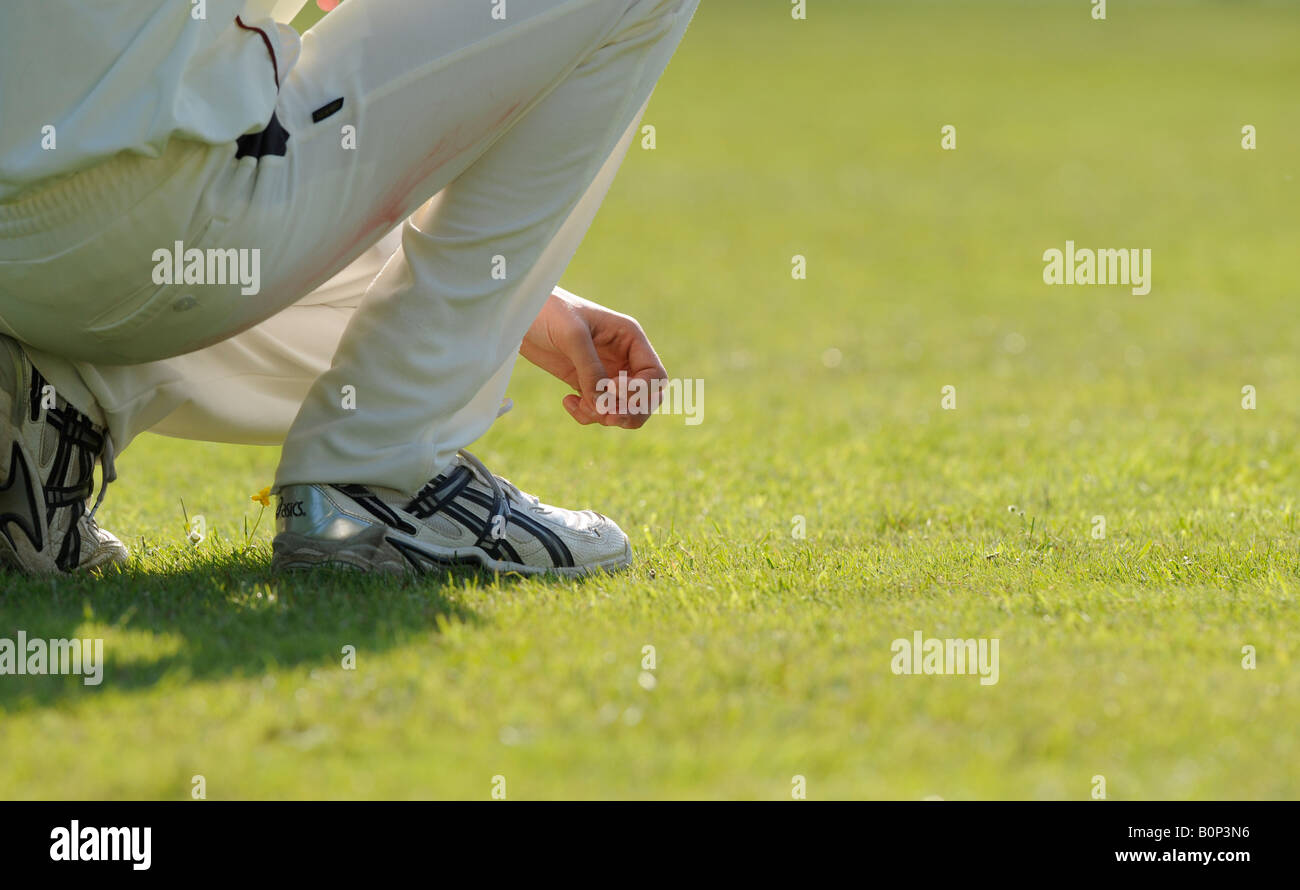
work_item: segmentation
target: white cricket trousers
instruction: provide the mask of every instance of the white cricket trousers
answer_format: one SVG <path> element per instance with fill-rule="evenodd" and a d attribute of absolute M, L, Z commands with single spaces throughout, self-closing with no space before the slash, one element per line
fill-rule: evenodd
<path fill-rule="evenodd" d="M 282 153 L 236 158 L 236 147 L 174 140 L 160 159 L 124 155 L 0 205 L 0 329 L 24 343 L 41 373 L 70 401 L 108 428 L 119 451 L 143 430 L 201 440 L 284 445 L 275 485 L 309 482 L 360 483 L 413 492 L 488 428 L 496 417 L 522 338 L 572 258 L 635 135 L 642 112 L 699 0 L 508 0 L 503 21 L 486 0 L 349 0 L 303 35 L 301 56 L 281 84 L 276 116 L 290 136 Z M 250 295 L 239 281 L 156 284 L 159 250 L 175 251 L 176 241 L 186 249 L 259 250 L 260 290 Z"/>

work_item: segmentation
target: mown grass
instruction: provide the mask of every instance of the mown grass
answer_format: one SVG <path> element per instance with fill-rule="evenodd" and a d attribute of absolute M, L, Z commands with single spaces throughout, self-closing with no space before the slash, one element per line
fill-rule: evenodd
<path fill-rule="evenodd" d="M 596 506 L 631 532 L 640 560 L 630 573 L 578 582 L 452 576 L 399 583 L 338 574 L 286 579 L 269 575 L 269 517 L 246 545 L 242 527 L 259 509 L 247 497 L 271 480 L 275 452 L 145 438 L 126 453 L 102 516 L 138 553 L 130 572 L 100 579 L 3 581 L 0 634 L 105 637 L 109 667 L 99 688 L 68 678 L 0 678 L 0 797 L 189 797 L 192 775 L 204 775 L 209 797 L 489 797 L 493 776 L 505 776 L 510 799 L 603 797 L 789 798 L 793 775 L 806 776 L 810 798 L 1088 798 L 1100 774 L 1112 799 L 1296 797 L 1300 792 L 1296 426 L 1300 396 L 1295 287 L 1300 10 L 1277 3 L 1122 3 L 1098 24 L 1082 3 L 812 3 L 808 22 L 790 21 L 787 4 L 707 1 L 651 106 L 658 149 L 633 153 L 564 285 L 639 316 L 675 375 L 705 380 L 704 423 L 663 416 L 637 434 L 576 428 L 560 408 L 561 385 L 523 366 L 511 387 L 517 407 L 475 449 L 499 473 L 557 503 Z M 1154 288 L 1142 298 L 1121 287 L 1046 287 L 1041 252 L 1069 239 L 1082 246 L 1152 248 Z M 892 674 L 890 642 L 918 629 L 928 637 L 999 638 L 1000 681 Z M 184 541 L 180 499 L 211 531 L 198 547 Z M 939 151 L 941 125 L 958 126 L 958 151 Z M 1259 150 L 1241 150 L 1242 125 L 1258 127 Z M 808 257 L 808 280 L 791 279 L 792 255 Z M 356 671 L 340 669 L 345 645 L 357 647 Z M 957 409 L 941 408 L 941 387 L 956 387 Z M 1258 408 L 1242 409 L 1244 385 L 1256 387 Z M 1242 646 L 1255 647 L 1257 668 L 1243 669 Z"/>

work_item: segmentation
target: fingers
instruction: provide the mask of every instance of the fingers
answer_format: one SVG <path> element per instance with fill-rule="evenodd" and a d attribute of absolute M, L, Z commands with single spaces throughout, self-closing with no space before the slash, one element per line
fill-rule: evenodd
<path fill-rule="evenodd" d="M 586 406 L 580 396 L 573 394 L 569 394 L 564 397 L 562 401 L 563 406 L 576 422 L 583 425 L 601 424 L 603 419 L 595 414 L 591 409 Z"/>
<path fill-rule="evenodd" d="M 662 397 L 662 388 L 666 383 L 666 372 L 661 365 L 656 368 L 641 370 L 628 378 L 629 389 L 639 386 L 646 395 L 639 410 L 630 412 L 622 416 L 623 421 L 622 426 L 629 429 L 640 429 L 659 407 Z"/>
<path fill-rule="evenodd" d="M 662 397 L 662 391 L 668 382 L 668 373 L 645 333 L 638 323 L 631 321 L 634 328 L 633 335 L 628 348 L 629 386 L 640 386 L 648 395 L 645 411 L 627 415 L 624 427 L 632 429 L 637 429 L 644 425 L 654 411 L 658 410 Z"/>
<path fill-rule="evenodd" d="M 562 401 L 564 408 L 577 422 L 583 425 L 595 424 L 605 426 L 628 427 L 627 419 L 622 415 L 611 413 L 601 414 L 589 407 L 581 397 L 575 394 L 568 394 Z"/>
<path fill-rule="evenodd" d="M 662 396 L 662 382 L 658 375 L 659 371 L 643 371 L 627 377 L 625 369 L 619 377 L 604 381 L 601 394 L 593 407 L 588 405 L 585 399 L 575 394 L 566 395 L 562 402 L 566 410 L 576 421 L 584 425 L 594 424 L 629 429 L 637 429 L 643 426 L 658 407 Z"/>
<path fill-rule="evenodd" d="M 578 424 L 641 428 L 659 405 L 663 387 L 667 382 L 667 371 L 640 325 L 635 319 L 573 297 L 561 302 L 548 317 L 547 329 L 555 356 L 547 356 L 541 349 L 532 360 L 573 385 L 578 393 L 565 396 L 561 403 Z"/>
<path fill-rule="evenodd" d="M 597 399 L 600 394 L 601 381 L 608 379 L 608 371 L 598 352 L 590 331 L 585 324 L 571 326 L 566 333 L 565 342 L 562 347 L 565 355 L 572 364 L 579 394 L 584 408 L 593 416 L 597 415 Z"/>
<path fill-rule="evenodd" d="M 638 323 L 632 321 L 634 328 L 633 336 L 629 345 L 628 354 L 629 365 L 636 370 L 634 375 L 649 380 L 657 380 L 666 383 L 668 376 L 667 371 L 652 345 L 648 337 Z"/>

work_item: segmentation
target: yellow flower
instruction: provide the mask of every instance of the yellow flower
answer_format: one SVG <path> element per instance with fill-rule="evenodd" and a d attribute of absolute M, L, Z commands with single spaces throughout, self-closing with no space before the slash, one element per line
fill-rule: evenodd
<path fill-rule="evenodd" d="M 271 488 L 270 486 L 266 486 L 257 493 L 251 496 L 251 500 L 260 504 L 264 507 L 270 507 L 270 496 Z"/>

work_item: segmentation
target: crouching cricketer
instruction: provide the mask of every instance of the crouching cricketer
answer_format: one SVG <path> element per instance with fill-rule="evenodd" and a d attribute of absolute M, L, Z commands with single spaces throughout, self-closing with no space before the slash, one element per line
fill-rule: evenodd
<path fill-rule="evenodd" d="M 26 572 L 67 572 L 121 562 L 128 550 L 93 520 L 119 451 L 142 431 L 210 441 L 282 445 L 273 565 L 281 570 L 340 565 L 387 573 L 471 562 L 490 570 L 573 575 L 626 566 L 632 553 L 621 528 L 599 513 L 549 507 L 492 473 L 463 448 L 483 434 L 498 415 L 517 354 L 572 385 L 562 404 L 578 423 L 639 427 L 647 415 L 608 413 L 597 406 L 598 383 L 611 377 L 661 381 L 667 374 L 637 322 L 557 287 L 635 135 L 642 112 L 699 0 L 349 0 L 300 37 L 287 25 L 306 0 L 6 0 L 0 8 L 0 563 Z M 91 506 L 97 462 L 104 480 Z"/>

